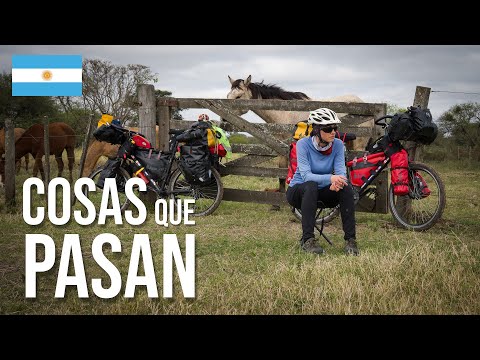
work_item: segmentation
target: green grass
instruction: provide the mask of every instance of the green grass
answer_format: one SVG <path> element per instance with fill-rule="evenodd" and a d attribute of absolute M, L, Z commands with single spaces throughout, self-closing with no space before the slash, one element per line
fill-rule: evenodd
<path fill-rule="evenodd" d="M 11 211 L 4 206 L 4 192 L 0 192 L 0 313 L 5 314 L 476 314 L 480 313 L 480 242 L 480 169 L 476 167 L 461 167 L 453 163 L 429 163 L 439 172 L 446 186 L 447 204 L 442 220 L 427 232 L 417 233 L 397 228 L 390 214 L 357 213 L 357 234 L 361 255 L 357 257 L 346 257 L 343 252 L 343 236 L 340 220 L 336 218 L 325 230 L 335 244 L 331 247 L 322 240 L 326 253 L 323 257 L 305 253 L 297 245 L 302 229 L 287 207 L 273 212 L 268 205 L 249 203 L 222 202 L 216 212 L 209 216 L 196 219 L 196 226 L 172 226 L 167 229 L 155 224 L 151 207 L 147 221 L 143 226 L 115 225 L 110 221 L 105 225 L 80 226 L 73 221 L 64 226 L 54 226 L 48 220 L 36 227 L 26 225 L 22 216 L 22 183 L 28 176 L 23 169 L 17 179 L 17 207 Z M 184 298 L 178 276 L 174 268 L 174 293 L 171 299 L 163 299 L 163 236 L 167 233 L 176 233 L 184 255 L 185 234 L 194 233 L 196 237 L 196 296 L 192 299 Z M 66 233 L 79 233 L 90 298 L 79 300 L 75 286 L 67 286 L 66 297 L 58 300 L 54 297 L 63 238 Z M 134 298 L 126 299 L 124 295 L 133 238 L 137 233 L 149 233 L 159 297 L 148 298 L 145 286 L 138 286 Z M 49 234 L 56 242 L 56 261 L 53 270 L 37 275 L 37 298 L 25 299 L 25 237 L 27 233 Z M 109 246 L 104 249 L 105 254 L 119 270 L 122 276 L 122 288 L 118 296 L 112 299 L 100 299 L 92 291 L 91 278 L 102 278 L 106 288 L 111 280 L 93 259 L 91 245 L 97 235 L 106 232 L 116 233 L 122 244 L 122 253 L 111 253 Z M 226 186 L 258 190 L 277 186 L 277 180 L 230 176 L 224 178 Z M 43 251 L 38 251 L 38 259 L 43 260 Z M 36 197 L 37 206 L 43 198 Z"/>

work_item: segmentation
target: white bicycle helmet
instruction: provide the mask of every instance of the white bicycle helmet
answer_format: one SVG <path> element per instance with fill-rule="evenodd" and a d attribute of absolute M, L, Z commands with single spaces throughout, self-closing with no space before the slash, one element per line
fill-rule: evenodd
<path fill-rule="evenodd" d="M 311 124 L 321 125 L 324 126 L 334 124 L 340 124 L 341 122 L 336 113 L 333 111 L 327 108 L 320 108 L 318 109 L 310 112 L 309 118 L 308 119 L 308 123 Z"/>

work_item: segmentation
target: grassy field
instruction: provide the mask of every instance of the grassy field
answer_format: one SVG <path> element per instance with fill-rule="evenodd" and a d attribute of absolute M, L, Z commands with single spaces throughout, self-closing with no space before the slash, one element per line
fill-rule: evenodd
<path fill-rule="evenodd" d="M 104 225 L 81 226 L 72 221 L 63 226 L 54 226 L 47 220 L 37 226 L 26 225 L 22 216 L 22 183 L 28 176 L 23 169 L 17 179 L 17 208 L 10 212 L 4 205 L 4 192 L 0 190 L 0 314 L 480 314 L 480 169 L 476 166 L 442 162 L 430 163 L 440 174 L 446 186 L 447 204 L 442 220 L 427 232 L 417 233 L 396 228 L 390 214 L 357 213 L 357 232 L 361 256 L 348 258 L 343 252 L 343 235 L 338 218 L 325 229 L 335 244 L 332 248 L 322 241 L 326 254 L 322 256 L 304 253 L 297 244 L 302 230 L 287 207 L 272 212 L 270 206 L 250 203 L 223 202 L 213 215 L 196 219 L 196 226 L 172 226 L 167 229 L 156 224 L 150 206 L 147 222 L 140 226 L 116 225 L 111 221 Z M 176 233 L 185 257 L 185 234 L 194 233 L 196 238 L 195 259 L 196 263 L 195 298 L 189 299 L 184 297 L 175 269 L 173 298 L 163 298 L 163 235 L 167 233 Z M 80 234 L 89 298 L 79 299 L 75 286 L 67 286 L 66 297 L 60 300 L 54 297 L 63 240 L 65 233 Z M 145 286 L 137 286 L 134 298 L 125 298 L 124 294 L 134 234 L 149 233 L 159 297 L 149 299 Z M 27 233 L 49 234 L 56 242 L 56 261 L 52 270 L 37 275 L 37 296 L 33 299 L 25 299 L 25 237 Z M 122 253 L 112 253 L 107 245 L 104 253 L 122 274 L 122 288 L 118 296 L 109 300 L 98 298 L 92 290 L 91 278 L 102 278 L 104 287 L 110 284 L 110 278 L 93 259 L 91 245 L 96 235 L 108 232 L 116 234 L 122 243 Z M 232 176 L 223 178 L 226 187 L 261 190 L 276 187 L 276 180 Z M 37 259 L 43 261 L 43 252 L 38 250 Z M 69 274 L 74 275 L 72 265 Z"/>

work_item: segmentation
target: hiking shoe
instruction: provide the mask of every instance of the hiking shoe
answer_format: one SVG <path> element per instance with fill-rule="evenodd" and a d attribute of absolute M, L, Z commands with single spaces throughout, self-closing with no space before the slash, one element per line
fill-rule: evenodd
<path fill-rule="evenodd" d="M 355 255 L 355 256 L 359 255 L 359 250 L 358 250 L 356 241 L 353 237 L 352 239 L 347 240 L 345 246 L 345 251 L 347 255 Z"/>
<path fill-rule="evenodd" d="M 324 252 L 323 248 L 320 246 L 318 244 L 316 239 L 312 237 L 303 242 L 302 247 L 302 248 L 304 251 L 318 254 L 323 254 Z"/>

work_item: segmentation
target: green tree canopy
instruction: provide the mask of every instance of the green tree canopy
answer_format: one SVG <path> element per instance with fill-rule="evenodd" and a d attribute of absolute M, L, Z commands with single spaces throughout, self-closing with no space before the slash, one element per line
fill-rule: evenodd
<path fill-rule="evenodd" d="M 453 106 L 438 118 L 439 129 L 445 136 L 453 138 L 459 145 L 465 145 L 474 146 L 480 143 L 480 104 L 478 103 L 469 102 L 469 103 L 458 104 Z"/>
<path fill-rule="evenodd" d="M 395 104 L 389 103 L 387 103 L 387 114 L 392 115 L 396 114 L 397 113 L 403 113 L 407 111 L 407 109 L 399 106 Z"/>
<path fill-rule="evenodd" d="M 12 96 L 12 74 L 3 72 L 5 73 L 0 74 L 0 118 L 2 121 L 8 117 L 15 121 L 16 126 L 26 128 L 39 121 L 43 116 L 47 116 L 52 119 L 58 115 L 58 109 L 53 98 L 51 97 L 23 96 Z"/>

